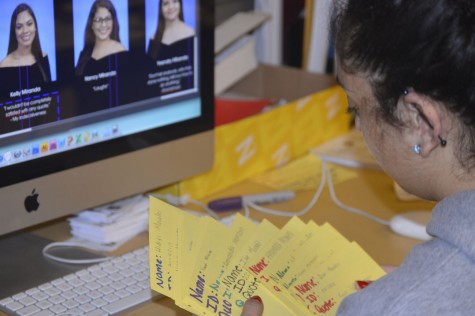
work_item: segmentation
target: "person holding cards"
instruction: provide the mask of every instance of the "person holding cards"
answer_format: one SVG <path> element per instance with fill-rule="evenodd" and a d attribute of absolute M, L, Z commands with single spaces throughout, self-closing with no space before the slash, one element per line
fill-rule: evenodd
<path fill-rule="evenodd" d="M 475 308 L 473 297 L 475 290 L 475 35 L 475 2 L 468 0 L 335 0 L 331 20 L 331 30 L 337 58 L 337 78 L 349 98 L 348 112 L 354 113 L 356 126 L 362 133 L 369 148 L 385 172 L 392 177 L 407 191 L 428 200 L 438 201 L 426 230 L 434 239 L 415 247 L 399 268 L 344 299 L 336 314 L 341 316 L 378 315 L 472 315 Z M 262 304 L 254 298 L 246 303 L 242 315 L 249 316 L 262 315 Z"/>

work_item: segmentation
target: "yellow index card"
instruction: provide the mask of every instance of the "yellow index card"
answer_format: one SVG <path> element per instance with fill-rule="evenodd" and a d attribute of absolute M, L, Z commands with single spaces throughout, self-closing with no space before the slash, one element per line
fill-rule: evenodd
<path fill-rule="evenodd" d="M 179 266 L 176 272 L 177 274 L 176 279 L 178 280 L 176 288 L 176 293 L 175 304 L 195 314 L 199 312 L 183 304 L 182 301 L 186 293 L 187 286 L 192 274 L 192 267 L 195 267 L 198 255 L 203 241 L 203 237 L 206 231 L 206 227 L 207 221 L 202 217 L 197 217 L 187 213 L 184 213 L 180 227 L 178 238 L 180 243 L 178 253 L 179 258 L 178 262 Z"/>
<path fill-rule="evenodd" d="M 224 302 L 217 299 L 215 295 L 207 295 L 206 291 L 209 286 L 215 281 L 221 270 L 217 266 L 216 262 L 220 262 L 225 255 L 226 247 L 231 240 L 231 235 L 229 232 L 229 228 L 211 218 L 207 217 L 203 219 L 208 222 L 207 229 L 197 257 L 196 266 L 191 270 L 193 271 L 189 280 L 187 280 L 188 284 L 185 295 L 182 302 L 206 313 L 207 310 L 213 310 L 224 311 L 228 309 Z"/>
<path fill-rule="evenodd" d="M 256 176 L 250 179 L 252 181 L 265 186 L 278 190 L 287 190 L 296 191 L 308 189 L 313 189 L 319 186 L 322 176 L 322 162 L 318 157 L 313 154 L 308 154 L 300 158 L 296 159 L 281 167 Z M 328 166 L 332 175 L 333 183 L 337 184 L 356 177 L 357 173 L 354 171 L 347 168 L 339 167 L 329 163 Z"/>
<path fill-rule="evenodd" d="M 299 315 L 303 312 L 300 306 L 294 304 L 294 303 L 286 294 L 282 292 L 282 289 L 274 285 L 265 285 L 270 282 L 270 279 L 266 277 L 266 270 L 271 261 L 278 256 L 280 252 L 288 246 L 305 228 L 306 224 L 297 217 L 293 217 L 272 240 L 271 240 L 255 255 L 250 259 L 247 267 L 252 277 L 264 284 L 267 289 L 271 289 L 272 293 L 278 296 L 278 299 L 282 301 L 295 313 Z"/>
<path fill-rule="evenodd" d="M 175 284 L 173 274 L 173 259 L 171 254 L 176 252 L 174 248 L 177 236 L 172 234 L 172 227 L 168 224 L 174 221 L 174 217 L 176 216 L 176 212 L 174 208 L 168 204 L 150 195 L 150 209 L 149 232 L 149 239 L 154 242 L 149 245 L 150 269 L 150 278 L 152 290 L 156 291 L 170 297 L 174 298 L 173 291 Z"/>
<path fill-rule="evenodd" d="M 258 226 L 256 226 L 242 242 L 235 254 L 220 276 L 217 282 L 219 284 L 218 291 L 218 296 L 222 299 L 226 300 L 232 304 L 233 315 L 239 315 L 246 299 L 252 297 L 251 292 L 255 290 L 254 287 L 258 287 L 258 282 L 246 271 L 246 266 L 251 256 L 255 254 L 270 240 L 280 231 L 267 220 L 263 220 Z"/>

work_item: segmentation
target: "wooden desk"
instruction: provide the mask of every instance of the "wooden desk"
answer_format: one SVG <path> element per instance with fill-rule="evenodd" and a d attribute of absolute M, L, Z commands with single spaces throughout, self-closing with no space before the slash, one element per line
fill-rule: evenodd
<path fill-rule="evenodd" d="M 389 228 L 358 215 L 353 214 L 341 209 L 332 202 L 327 187 L 312 210 L 305 215 L 301 217 L 304 221 L 313 220 L 320 225 L 327 221 L 348 239 L 356 241 L 380 264 L 399 265 L 413 246 L 419 243 L 419 241 L 397 235 L 391 232 Z M 403 202 L 397 199 L 394 193 L 392 180 L 380 171 L 364 170 L 358 170 L 359 177 L 339 184 L 335 186 L 336 194 L 340 201 L 350 206 L 364 210 L 371 214 L 386 220 L 399 213 L 414 210 L 429 210 L 433 207 L 433 203 L 422 201 Z M 144 304 L 128 312 L 127 315 L 151 315 L 172 316 L 189 315 L 191 314 L 175 306 L 172 300 L 166 298 L 158 301 Z M 204 202 L 220 197 L 266 192 L 270 190 L 248 180 L 209 197 Z M 296 193 L 297 197 L 293 200 L 268 206 L 274 209 L 285 211 L 300 211 L 309 203 L 314 194 L 315 190 L 309 190 Z M 37 229 L 33 233 L 54 240 L 63 240 L 69 238 L 69 227 L 64 221 L 55 223 L 43 228 Z M 148 234 L 142 234 L 116 251 L 111 255 L 118 255 L 148 244 Z M 259 220 L 265 217 L 280 228 L 287 222 L 288 218 L 271 216 L 252 211 L 250 216 L 254 219 Z"/>

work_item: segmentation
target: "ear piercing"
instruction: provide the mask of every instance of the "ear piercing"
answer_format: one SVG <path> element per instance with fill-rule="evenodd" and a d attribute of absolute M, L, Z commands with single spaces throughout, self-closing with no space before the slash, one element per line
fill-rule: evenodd
<path fill-rule="evenodd" d="M 417 144 L 413 146 L 413 152 L 418 155 L 421 155 L 421 148 L 419 144 Z"/>
<path fill-rule="evenodd" d="M 438 137 L 440 142 L 441 146 L 444 147 L 447 145 L 447 141 L 444 139 L 439 135 Z"/>
<path fill-rule="evenodd" d="M 425 115 L 424 116 L 422 112 L 421 115 L 422 118 L 431 129 L 434 129 L 432 125 Z M 447 145 L 447 141 L 444 139 L 439 135 L 438 134 L 438 138 L 440 142 L 440 144 L 443 148 L 444 147 Z M 413 149 L 414 149 L 414 153 L 415 152 L 418 154 L 420 154 L 420 146 L 416 145 L 415 145 Z M 405 95 L 408 95 L 409 91 L 408 88 L 406 88 L 403 90 L 403 94 Z M 416 152 L 415 147 L 418 146 L 419 148 L 419 152 Z"/>

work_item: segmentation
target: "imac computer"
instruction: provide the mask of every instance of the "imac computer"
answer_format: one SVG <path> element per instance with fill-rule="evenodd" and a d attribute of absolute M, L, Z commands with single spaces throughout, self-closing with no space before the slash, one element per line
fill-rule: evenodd
<path fill-rule="evenodd" d="M 214 41 L 214 2 L 210 0 L 8 0 L 0 3 L 0 239 L 11 238 L 26 228 L 60 218 L 76 212 L 160 187 L 208 170 L 213 162 L 214 101 L 213 97 Z M 181 11 L 166 6 L 174 2 L 181 4 Z"/>

